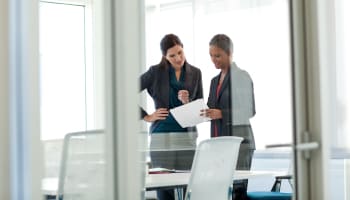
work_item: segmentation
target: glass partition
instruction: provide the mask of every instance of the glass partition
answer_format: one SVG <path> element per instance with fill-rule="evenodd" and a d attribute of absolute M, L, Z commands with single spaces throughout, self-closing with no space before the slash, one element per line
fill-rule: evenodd
<path fill-rule="evenodd" d="M 350 7 L 349 2 L 344 0 L 334 1 L 334 11 L 329 8 L 331 13 L 334 13 L 334 24 L 335 43 L 331 51 L 336 52 L 335 62 L 335 66 L 330 68 L 331 72 L 330 77 L 334 81 L 330 87 L 331 89 L 330 94 L 332 95 L 331 101 L 335 103 L 331 105 L 334 116 L 332 116 L 332 126 L 334 130 L 329 138 L 331 138 L 331 153 L 329 165 L 329 173 L 330 177 L 329 186 L 330 186 L 329 191 L 331 199 L 349 199 L 350 196 L 348 192 L 350 187 L 349 179 L 350 180 L 349 172 L 350 168 L 349 161 L 350 138 L 348 134 L 350 130 L 350 120 L 349 116 L 350 111 L 349 102 L 350 98 L 349 87 L 349 70 L 348 68 L 350 61 L 347 55 L 349 51 L 350 41 L 350 27 L 346 20 L 350 17 L 349 13 Z"/>
<path fill-rule="evenodd" d="M 164 35 L 171 33 L 178 35 L 183 44 L 183 49 L 187 62 L 199 68 L 202 74 L 203 88 L 203 99 L 207 104 L 210 93 L 210 86 L 212 79 L 220 73 L 211 59 L 209 48 L 209 42 L 215 34 L 224 34 L 230 37 L 233 43 L 233 52 L 232 59 L 236 66 L 248 73 L 253 84 L 255 115 L 244 122 L 251 125 L 256 149 L 254 153 L 251 169 L 258 170 L 271 170 L 286 173 L 291 173 L 291 148 L 266 149 L 266 145 L 277 144 L 291 145 L 292 141 L 293 125 L 291 57 L 289 1 L 271 0 L 241 1 L 236 0 L 206 1 L 199 0 L 189 1 L 163 0 L 157 1 L 145 0 L 145 20 L 146 66 L 142 66 L 142 73 L 146 72 L 150 67 L 160 62 L 162 55 L 159 44 Z M 249 181 L 248 190 L 250 191 L 271 189 L 273 181 L 272 176 L 271 179 L 257 179 Z M 209 120 L 197 125 L 197 144 L 201 141 L 211 137 L 211 124 Z M 148 95 L 142 99 L 147 102 L 145 109 L 150 113 L 155 112 L 154 103 Z M 232 110 L 234 123 L 240 123 L 237 114 Z M 232 103 L 237 111 L 241 106 L 236 105 L 237 101 L 232 98 Z M 292 187 L 286 187 L 283 191 L 292 192 Z M 150 127 L 150 123 L 144 123 L 147 131 Z M 231 88 L 235 88 L 234 82 Z"/>

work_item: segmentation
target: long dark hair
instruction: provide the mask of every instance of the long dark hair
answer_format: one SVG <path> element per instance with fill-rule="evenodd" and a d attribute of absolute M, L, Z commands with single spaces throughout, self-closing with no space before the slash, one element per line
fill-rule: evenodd
<path fill-rule="evenodd" d="M 166 34 L 162 39 L 160 43 L 160 47 L 162 54 L 162 58 L 160 62 L 160 64 L 167 64 L 168 62 L 165 57 L 168 49 L 173 47 L 177 45 L 181 45 L 179 46 L 183 47 L 183 44 L 177 35 L 173 34 Z"/>

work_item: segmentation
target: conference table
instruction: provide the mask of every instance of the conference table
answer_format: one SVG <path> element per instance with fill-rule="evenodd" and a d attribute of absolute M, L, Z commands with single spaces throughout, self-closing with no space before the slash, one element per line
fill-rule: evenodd
<path fill-rule="evenodd" d="M 146 191 L 147 190 L 154 190 L 163 188 L 167 188 L 172 187 L 170 188 L 184 187 L 188 184 L 190 176 L 190 172 L 182 172 L 178 173 L 170 173 L 152 174 L 146 175 L 145 184 Z M 234 180 L 238 180 L 255 178 L 260 177 L 266 176 L 267 177 L 272 177 L 276 175 L 274 172 L 270 171 L 252 171 L 240 170 L 236 170 L 234 178 Z"/>
<path fill-rule="evenodd" d="M 149 191 L 152 190 L 162 189 L 166 188 L 179 189 L 179 199 L 181 199 L 183 195 L 182 193 L 182 189 L 187 186 L 190 176 L 190 172 L 182 171 L 184 172 L 171 173 L 167 173 L 147 174 L 145 180 L 145 190 Z M 54 199 L 57 194 L 58 184 L 58 178 L 44 178 L 42 181 L 42 192 L 47 199 Z M 276 175 L 276 173 L 269 171 L 254 171 L 236 170 L 234 180 L 238 180 L 255 178 L 262 177 L 272 177 Z"/>

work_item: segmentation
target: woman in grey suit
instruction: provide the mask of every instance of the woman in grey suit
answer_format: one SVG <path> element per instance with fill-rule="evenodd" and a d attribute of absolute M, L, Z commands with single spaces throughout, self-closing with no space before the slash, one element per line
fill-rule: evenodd
<path fill-rule="evenodd" d="M 183 128 L 176 121 L 169 111 L 169 109 L 177 107 L 197 99 L 203 98 L 202 79 L 201 70 L 189 64 L 186 60 L 183 48 L 183 44 L 177 36 L 173 34 L 168 34 L 163 37 L 160 44 L 162 54 L 162 58 L 159 64 L 150 67 L 140 78 L 141 87 L 141 91 L 146 89 L 148 93 L 153 99 L 156 111 L 150 114 L 142 109 L 141 116 L 145 121 L 152 123 L 150 128 L 151 138 L 150 149 L 151 147 L 151 161 L 152 167 L 159 167 L 171 169 L 190 170 L 192 163 L 196 146 L 196 137 L 197 139 L 196 127 Z M 174 190 L 158 190 L 157 195 L 160 200 L 174 199 Z"/>
<path fill-rule="evenodd" d="M 220 69 L 220 73 L 211 80 L 210 90 L 207 104 L 209 109 L 203 111 L 202 115 L 206 116 L 211 118 L 211 137 L 230 136 L 238 136 L 244 138 L 240 147 L 238 160 L 236 169 L 243 170 L 250 170 L 252 159 L 255 148 L 255 142 L 249 119 L 255 115 L 255 109 L 253 83 L 249 74 L 245 71 L 237 67 L 232 58 L 233 48 L 233 44 L 230 38 L 226 35 L 222 34 L 218 34 L 213 37 L 209 43 L 210 47 L 209 51 L 210 53 L 211 59 L 217 69 Z M 248 180 L 234 181 L 234 190 L 233 199 L 246 199 L 246 193 Z"/>

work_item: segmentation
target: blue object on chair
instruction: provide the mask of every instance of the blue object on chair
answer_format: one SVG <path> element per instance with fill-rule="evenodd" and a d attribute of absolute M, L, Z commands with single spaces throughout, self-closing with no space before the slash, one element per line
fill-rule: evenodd
<path fill-rule="evenodd" d="M 287 179 L 291 185 L 290 179 L 291 181 L 292 176 L 288 175 L 284 176 L 277 176 L 276 175 L 274 184 L 271 190 L 272 191 L 266 191 L 248 192 L 247 195 L 249 199 L 250 200 L 291 200 L 292 198 L 292 193 L 280 192 L 281 184 L 282 184 L 282 180 Z"/>
<path fill-rule="evenodd" d="M 273 192 L 248 192 L 248 196 L 250 200 L 291 200 L 292 195 L 291 193 Z"/>

